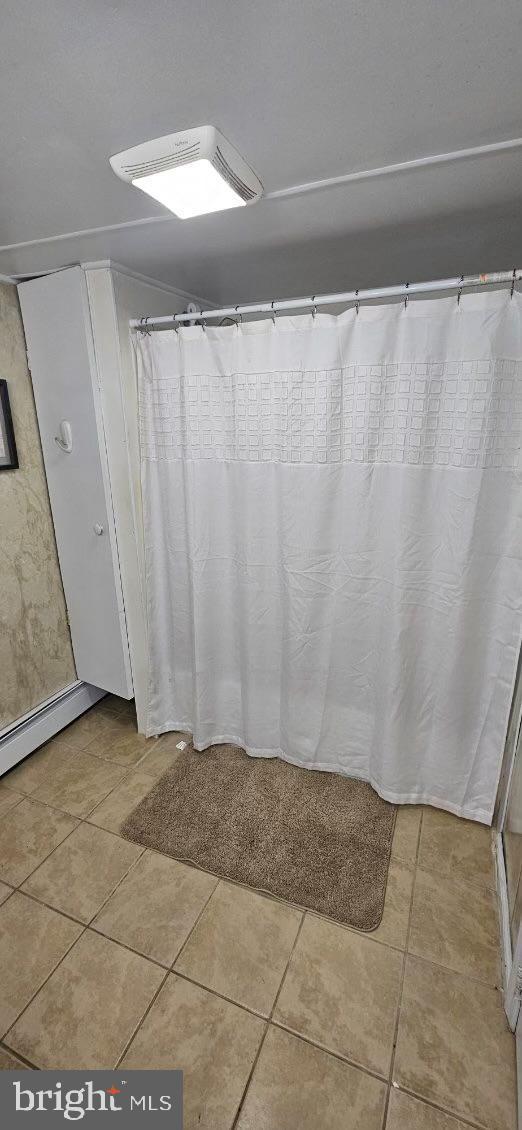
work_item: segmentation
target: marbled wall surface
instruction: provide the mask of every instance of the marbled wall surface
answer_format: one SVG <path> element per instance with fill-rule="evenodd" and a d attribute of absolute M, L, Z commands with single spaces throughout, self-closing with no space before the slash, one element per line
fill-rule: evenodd
<path fill-rule="evenodd" d="M 0 377 L 7 380 L 19 462 L 18 470 L 0 470 L 0 729 L 76 679 L 64 599 L 57 557 L 31 383 L 26 361 L 24 334 L 15 285 L 0 283 Z"/>

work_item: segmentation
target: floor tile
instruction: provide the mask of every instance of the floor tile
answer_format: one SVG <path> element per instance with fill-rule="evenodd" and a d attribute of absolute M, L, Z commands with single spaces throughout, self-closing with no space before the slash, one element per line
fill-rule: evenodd
<path fill-rule="evenodd" d="M 13 789 L 3 786 L 0 780 L 0 820 L 4 815 L 4 814 L 20 802 L 23 798 L 22 792 L 18 792 Z"/>
<path fill-rule="evenodd" d="M 410 805 L 398 805 L 394 834 L 392 844 L 392 857 L 413 865 L 416 859 L 422 810 L 422 806 Z"/>
<path fill-rule="evenodd" d="M 118 716 L 104 710 L 100 703 L 88 710 L 58 734 L 58 740 L 71 749 L 84 751 L 94 738 L 117 731 Z"/>
<path fill-rule="evenodd" d="M 8 1034 L 6 1041 L 10 1047 L 40 1068 L 58 1069 L 79 1068 L 110 1068 L 116 1064 L 158 988 L 163 976 L 162 970 L 138 955 L 91 931 L 86 930 Z"/>
<path fill-rule="evenodd" d="M 476 887 L 464 881 L 417 870 L 408 948 L 410 952 L 456 971 L 481 979 L 493 985 L 498 984 L 500 975 L 499 950 L 499 928 L 495 895 L 485 888 Z"/>
<path fill-rule="evenodd" d="M 389 1074 L 403 958 L 402 954 L 364 936 L 307 914 L 295 948 L 273 1017 L 285 1026 L 365 1067 L 384 1075 Z"/>
<path fill-rule="evenodd" d="M 118 714 L 127 714 L 135 717 L 135 704 L 133 699 L 127 700 L 112 694 L 107 694 L 99 703 L 100 708 Z"/>
<path fill-rule="evenodd" d="M 384 909 L 381 922 L 377 929 L 366 935 L 371 938 L 399 948 L 404 949 L 406 943 L 410 912 L 414 873 L 412 868 L 401 861 L 392 858 L 389 867 Z"/>
<path fill-rule="evenodd" d="M 444 1113 L 392 1087 L 390 1094 L 390 1099 L 385 1130 L 469 1130 L 469 1125 L 464 1123 L 452 1116 Z"/>
<path fill-rule="evenodd" d="M 8 898 L 11 893 L 12 895 L 13 888 L 1 882 L 0 883 L 0 905 Z"/>
<path fill-rule="evenodd" d="M 404 1088 L 490 1130 L 516 1130 L 515 1040 L 508 1028 L 499 993 L 494 989 L 410 955 L 407 959 L 393 1078 Z"/>
<path fill-rule="evenodd" d="M 101 911 L 93 925 L 104 934 L 167 966 L 171 965 L 219 880 L 214 877 L 162 855 L 147 850 Z"/>
<path fill-rule="evenodd" d="M 269 1015 L 282 979 L 302 918 L 301 912 L 239 886 L 220 882 L 176 963 L 175 969 L 211 989 L 265 1016 Z"/>
<path fill-rule="evenodd" d="M 5 1047 L 0 1047 L 0 1070 L 18 1071 L 25 1070 L 31 1070 L 13 1055 Z"/>
<path fill-rule="evenodd" d="M 138 732 L 135 719 L 123 714 L 113 715 L 106 714 L 106 718 L 110 721 L 110 725 L 96 732 L 85 748 L 87 752 L 100 758 L 129 767 L 134 766 L 148 751 L 156 739 L 146 737 Z"/>
<path fill-rule="evenodd" d="M 139 858 L 143 849 L 99 828 L 86 824 L 80 824 L 75 830 L 44 862 L 27 880 L 23 889 L 48 904 L 86 923 L 90 921 L 129 869 Z"/>
<path fill-rule="evenodd" d="M 8 773 L 7 780 L 9 788 L 15 789 L 20 793 L 29 795 L 51 775 L 57 771 L 62 766 L 67 767 L 73 754 L 72 750 L 56 739 L 48 742 L 36 750 Z"/>
<path fill-rule="evenodd" d="M 68 759 L 60 764 L 53 765 L 52 769 L 31 795 L 34 798 L 55 806 L 75 816 L 84 817 L 120 782 L 126 771 L 122 766 L 106 762 L 85 752 L 70 752 Z"/>
<path fill-rule="evenodd" d="M 154 780 L 149 773 L 137 768 L 125 777 L 88 816 L 89 822 L 96 825 L 115 832 L 119 832 L 122 824 L 138 804 L 150 791 L 154 784 Z"/>
<path fill-rule="evenodd" d="M 495 885 L 494 864 L 491 843 L 491 829 L 474 821 L 464 820 L 444 811 L 432 808 L 424 808 L 418 859 L 418 866 L 424 870 L 459 878 L 478 884 L 486 885 L 494 889 Z"/>
<path fill-rule="evenodd" d="M 139 771 L 149 775 L 153 780 L 158 778 L 170 768 L 181 752 L 176 749 L 176 743 L 183 740 L 187 740 L 187 735 L 180 733 L 170 733 L 152 741 L 152 747 L 139 764 Z"/>
<path fill-rule="evenodd" d="M 35 801 L 31 798 L 26 798 L 5 815 L 0 824 L 0 877 L 10 884 L 16 886 L 23 882 L 27 877 L 76 826 L 77 821 L 63 813 Z"/>
<path fill-rule="evenodd" d="M 79 935 L 82 928 L 70 920 L 15 891 L 9 900 L 0 909 L 0 1036 L 4 1035 Z"/>
<path fill-rule="evenodd" d="M 386 1093 L 385 1084 L 293 1036 L 276 1028 L 270 1027 L 265 1040 L 248 1089 L 237 1125 L 237 1130 L 316 1130 L 320 1127 L 336 1130 L 380 1130 Z"/>
<path fill-rule="evenodd" d="M 230 1130 L 265 1029 L 264 1021 L 228 1002 L 174 975 L 170 974 L 122 1061 L 122 1068 L 181 1068 L 184 1073 L 184 1130 Z"/>

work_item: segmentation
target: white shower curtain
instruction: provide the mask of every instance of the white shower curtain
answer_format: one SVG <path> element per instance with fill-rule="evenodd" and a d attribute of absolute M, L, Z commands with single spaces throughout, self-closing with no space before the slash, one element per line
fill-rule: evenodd
<path fill-rule="evenodd" d="M 334 771 L 370 781 L 381 795 L 393 802 L 426 802 L 487 823 L 491 820 L 522 632 L 522 497 L 519 458 L 522 429 L 522 296 L 484 292 L 397 305 L 365 307 L 336 316 L 317 314 L 216 328 L 198 326 L 138 336 L 138 366 L 150 678 L 147 728 L 150 735 L 173 729 L 191 731 L 197 750 L 216 742 L 234 742 L 255 756 L 277 756 L 310 769 Z"/>

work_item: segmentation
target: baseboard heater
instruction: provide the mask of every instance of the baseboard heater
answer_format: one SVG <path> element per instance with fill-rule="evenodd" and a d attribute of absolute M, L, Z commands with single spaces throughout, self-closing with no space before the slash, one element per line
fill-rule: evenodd
<path fill-rule="evenodd" d="M 66 726 L 105 695 L 105 691 L 82 681 L 76 681 L 40 704 L 31 711 L 0 731 L 0 776 L 58 733 Z"/>

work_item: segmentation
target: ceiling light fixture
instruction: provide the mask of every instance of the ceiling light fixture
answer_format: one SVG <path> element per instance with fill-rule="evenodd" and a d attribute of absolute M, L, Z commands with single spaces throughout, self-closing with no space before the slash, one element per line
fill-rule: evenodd
<path fill-rule="evenodd" d="M 253 203 L 263 194 L 263 186 L 240 155 L 218 130 L 211 126 L 203 126 L 159 138 L 139 145 L 111 157 L 110 162 L 113 171 L 123 180 L 139 188 L 183 219 Z"/>

